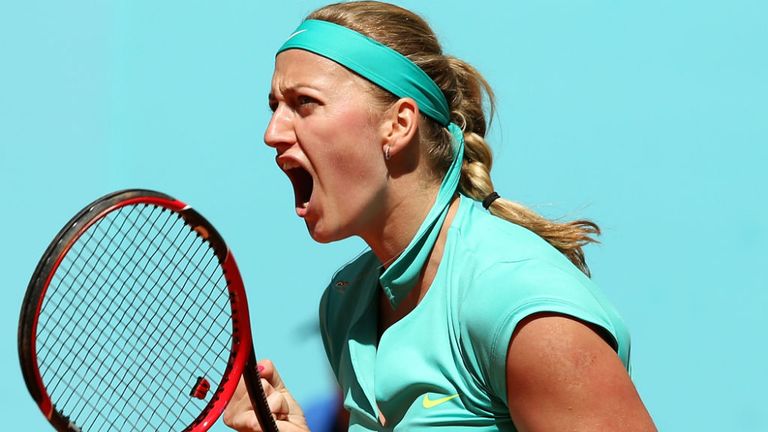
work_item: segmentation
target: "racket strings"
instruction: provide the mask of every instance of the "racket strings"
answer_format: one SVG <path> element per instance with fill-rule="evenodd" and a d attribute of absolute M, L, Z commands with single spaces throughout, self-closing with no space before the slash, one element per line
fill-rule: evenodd
<path fill-rule="evenodd" d="M 142 367 L 135 373 L 155 373 L 151 376 L 156 377 L 156 373 L 160 370 L 154 372 L 151 367 L 154 366 L 154 362 L 148 363 L 142 362 L 138 365 L 148 365 L 146 368 Z M 152 339 L 151 338 L 148 342 L 152 343 L 153 348 L 159 346 L 161 347 L 166 346 L 161 344 L 163 341 Z M 222 345 L 222 346 L 219 352 L 222 353 L 229 348 Z M 144 357 L 139 359 L 140 360 L 151 361 L 148 356 L 145 355 Z M 120 351 L 121 354 L 129 354 L 129 352 L 121 348 Z M 192 374 L 196 372 L 186 367 L 186 371 Z M 224 332 L 226 329 L 222 328 L 217 336 Z M 113 357 L 109 359 L 113 360 L 116 364 L 118 359 Z M 214 366 L 210 363 L 208 367 L 209 370 Z M 78 326 L 78 330 L 84 331 L 85 330 Z M 135 348 L 135 344 L 131 344 L 131 348 Z M 183 388 L 178 390 L 183 391 Z M 123 342 L 129 342 L 128 340 Z M 81 346 L 84 348 L 87 346 Z M 68 316 L 64 316 L 68 318 Z"/>
<path fill-rule="evenodd" d="M 78 370 L 74 366 L 75 361 L 85 366 L 92 380 L 86 380 L 83 376 L 78 374 L 78 378 L 84 381 L 86 386 L 90 385 L 94 376 L 99 376 L 93 368 L 91 363 L 86 361 L 90 353 L 90 348 L 95 347 L 103 347 L 104 345 L 100 344 L 98 340 L 92 341 L 88 340 L 81 343 L 82 347 L 89 348 L 88 352 L 84 352 L 79 348 L 77 343 L 72 344 L 71 349 L 64 351 L 57 351 L 64 353 L 75 353 L 70 357 L 70 361 L 65 372 L 73 371 L 77 374 Z M 75 330 L 79 330 L 81 334 L 90 339 L 95 329 L 90 326 L 92 320 L 99 315 L 98 312 L 88 316 L 85 325 L 90 328 L 86 330 L 83 326 L 79 325 L 79 320 L 75 318 L 68 320 L 76 326 L 70 327 L 70 333 L 62 332 L 65 336 L 66 340 L 70 338 Z M 66 267 L 59 267 L 66 269 L 65 276 L 70 274 L 70 268 L 74 268 L 79 270 L 75 276 L 76 280 L 82 276 L 83 270 L 88 266 L 84 265 L 81 267 L 76 266 Z M 102 255 L 96 255 L 95 252 L 101 244 L 100 241 L 95 249 L 90 251 L 86 263 L 89 263 L 95 255 L 100 262 Z M 49 389 L 54 396 L 60 382 L 71 382 L 71 380 L 67 380 L 66 376 L 62 376 L 60 380 L 56 382 L 56 386 Z M 93 303 L 98 297 L 94 295 L 86 305 L 86 310 L 92 309 Z M 59 404 L 63 407 L 69 407 L 69 398 L 65 397 L 66 399 L 59 400 Z M 89 273 L 86 273 L 85 279 L 90 281 L 93 270 L 96 266 L 94 265 Z M 70 290 L 66 291 L 62 289 L 60 292 L 66 292 L 80 294 L 81 290 Z M 70 409 L 70 416 L 77 409 L 77 404 Z M 100 237 L 101 241 L 107 240 L 111 242 L 113 240 L 108 237 Z M 77 403 L 82 403 L 81 409 L 85 408 L 84 400 L 80 399 Z M 88 249 L 84 247 L 78 252 L 77 257 L 79 258 L 82 251 Z M 64 393 L 71 397 L 73 393 L 70 388 L 61 390 L 70 390 L 70 393 Z M 92 239 L 94 231 L 88 231 L 87 233 Z M 121 228 L 123 227 L 128 218 L 122 220 Z M 97 394 L 98 388 L 94 389 L 87 389 Z M 81 425 L 87 424 L 87 421 L 80 419 Z M 52 294 L 46 301 L 49 301 L 54 298 Z M 64 364 L 67 356 L 58 365 Z M 74 342 L 80 341 L 78 338 L 73 338 Z M 85 246 L 88 242 L 80 243 Z M 84 304 L 81 299 L 77 298 L 82 302 L 79 304 Z M 130 406 L 130 400 L 126 404 Z M 85 290 L 86 294 L 91 291 Z M 136 210 L 132 207 L 131 211 Z M 132 225 L 135 225 L 135 219 Z M 58 357 L 54 360 L 59 360 Z M 110 227 L 112 226 L 110 221 Z"/>
<path fill-rule="evenodd" d="M 187 306 L 179 303 L 175 301 L 173 305 L 177 308 L 171 309 L 167 309 L 162 311 L 156 310 L 150 310 L 151 313 L 156 314 L 160 312 L 164 313 L 171 312 L 176 312 L 181 308 L 185 310 L 187 309 Z M 118 281 L 124 283 L 130 282 L 132 283 L 141 282 L 136 278 L 131 275 L 127 275 L 125 280 L 121 280 L 118 275 Z M 157 279 L 152 278 L 152 274 L 144 272 L 147 276 L 147 280 L 156 284 L 159 282 Z M 208 265 L 211 265 L 212 262 L 215 267 L 214 255 L 210 255 Z M 128 311 L 120 308 L 120 305 L 118 305 L 118 311 L 122 313 L 124 317 Z M 223 296 L 226 292 L 224 289 L 226 287 L 222 286 L 222 290 L 219 294 L 219 297 Z M 99 280 L 95 281 L 91 281 L 95 284 L 100 284 L 105 281 Z M 117 323 L 114 329 L 122 328 L 120 325 L 124 323 Z M 209 278 L 205 283 L 212 283 L 216 282 Z M 167 315 L 160 315 L 160 318 L 164 320 Z M 162 323 L 169 326 L 172 324 L 168 322 L 164 322 Z M 219 275 L 219 281 L 222 281 L 223 275 Z M 202 293 L 198 290 L 195 294 L 198 296 Z M 221 331 L 226 330 L 226 327 L 222 326 Z M 164 294 L 169 295 L 174 293 L 164 292 Z M 227 312 L 223 308 L 220 312 Z M 195 268 L 198 270 L 201 268 L 199 266 Z M 199 280 L 195 281 L 196 284 L 200 282 Z M 144 305 L 151 308 L 151 304 L 149 305 Z M 178 280 L 175 280 L 174 283 L 178 283 Z M 211 312 L 210 308 L 207 312 Z M 226 347 L 226 346 L 222 344 L 222 347 Z M 166 287 L 161 287 L 162 290 Z M 194 303 L 195 298 L 191 303 Z M 82 301 L 84 299 L 77 299 Z M 77 266 L 74 263 L 73 266 Z"/>
<path fill-rule="evenodd" d="M 154 390 L 155 381 L 160 373 L 164 372 L 163 368 L 155 365 L 155 361 L 161 353 L 154 351 L 158 347 L 167 347 L 166 342 L 149 337 L 151 338 L 147 341 L 152 348 L 147 354 L 137 358 L 138 362 L 133 362 L 133 364 L 138 364 L 139 368 L 132 375 L 143 374 L 153 377 L 150 383 L 141 383 L 133 387 L 133 393 L 143 390 Z M 136 345 L 127 341 L 130 349 L 126 350 L 121 347 L 120 354 L 127 354 L 136 353 Z M 175 349 L 163 349 L 163 351 L 167 351 L 166 358 L 177 357 L 180 353 Z M 154 406 L 158 409 L 162 407 L 166 408 L 170 411 L 171 407 L 159 400 Z M 127 387 L 122 385 L 124 381 L 122 378 L 117 385 L 111 386 L 116 389 L 122 388 L 124 392 Z M 184 370 L 189 377 L 194 375 L 196 371 L 191 370 L 188 366 Z M 109 356 L 115 364 L 121 364 L 118 358 Z M 175 386 L 179 393 L 183 393 L 185 389 Z M 219 352 L 222 353 L 228 348 L 222 346 Z M 134 395 L 128 395 L 131 397 L 121 397 L 121 399 L 128 400 Z M 214 365 L 209 364 L 206 368 L 210 370 Z M 179 378 L 180 370 L 175 378 Z M 183 367 L 189 364 L 184 362 Z M 141 355 L 141 350 L 137 352 Z M 168 381 L 172 383 L 175 381 Z"/>
<path fill-rule="evenodd" d="M 150 206 L 148 211 L 136 211 L 136 205 L 112 213 L 89 229 L 71 250 L 57 271 L 55 281 L 62 288 L 47 297 L 43 315 L 49 320 L 58 315 L 67 322 L 66 333 L 54 335 L 51 343 L 47 336 L 37 339 L 44 344 L 58 343 L 74 338 L 71 350 L 50 350 L 77 353 L 69 358 L 60 358 L 55 354 L 50 363 L 58 364 L 53 379 L 60 380 L 49 388 L 56 388 L 66 374 L 79 375 L 75 366 L 82 367 L 93 354 L 115 364 L 105 371 L 94 371 L 95 367 L 84 369 L 89 377 L 79 376 L 79 384 L 85 391 L 67 389 L 68 397 L 80 399 L 72 402 L 67 398 L 52 398 L 60 401 L 57 405 L 72 405 L 71 413 L 81 415 L 87 408 L 91 416 L 85 419 L 97 431 L 97 420 L 113 429 L 119 421 L 136 426 L 129 418 L 140 419 L 153 427 L 179 429 L 191 420 L 165 420 L 180 411 L 193 419 L 201 407 L 189 407 L 199 401 L 188 396 L 190 381 L 200 374 L 213 381 L 221 376 L 213 376 L 214 370 L 222 374 L 229 356 L 229 300 L 223 275 L 214 254 L 183 221 L 175 223 L 181 227 L 169 232 L 166 225 L 176 219 L 175 213 L 158 211 L 158 207 Z M 189 350 L 190 346 L 212 346 L 216 340 L 222 341 L 211 351 L 196 355 Z M 106 393 L 99 401 L 100 409 L 95 409 L 83 393 Z M 198 337 L 195 327 L 213 329 L 214 336 Z M 82 313 L 96 310 L 85 319 L 77 317 Z M 77 292 L 70 299 L 64 299 L 64 292 Z M 116 316 L 116 322 L 100 319 L 104 316 Z M 127 414 L 114 414 L 123 411 L 126 405 L 133 411 Z M 66 286 L 81 286 L 82 294 Z M 163 387 L 154 392 L 148 390 L 158 385 Z M 48 356 L 38 348 L 42 359 Z M 124 319 L 137 326 L 133 329 Z M 38 334 L 46 334 L 43 326 Z"/>
<path fill-rule="evenodd" d="M 68 351 L 42 350 L 43 347 L 54 347 L 72 338 L 76 327 L 65 327 L 63 332 L 60 326 L 50 325 L 50 331 L 46 332 L 47 326 L 41 324 L 38 328 L 37 346 L 41 369 L 48 364 L 55 364 L 59 365 L 53 373 L 58 373 L 62 366 L 67 365 L 67 370 L 72 368 L 71 361 L 68 365 L 65 361 L 68 357 L 72 361 L 77 360 L 67 355 Z M 49 305 L 58 303 L 65 294 L 79 296 L 81 292 L 90 293 L 90 290 L 73 290 L 69 292 L 63 288 L 59 290 L 50 288 L 40 315 L 39 322 L 54 324 L 58 321 L 53 318 L 54 314 L 59 313 L 63 315 L 70 308 L 63 308 L 63 311 Z M 51 287 L 61 286 L 54 281 L 63 269 L 64 273 L 60 278 L 65 279 L 70 273 L 73 268 L 78 270 L 73 279 L 77 280 L 82 276 L 85 265 L 81 267 L 60 265 L 59 269 L 52 279 Z M 94 238 L 94 231 L 88 231 L 84 234 L 88 236 L 85 242 L 80 244 L 84 246 Z M 59 384 L 67 381 L 63 380 L 56 381 L 53 386 L 49 386 L 49 392 L 55 393 Z M 95 294 L 85 305 L 86 310 L 91 309 L 96 298 Z M 98 314 L 87 315 L 86 328 Z M 75 260 L 79 260 L 82 253 L 87 248 L 81 247 L 77 252 Z M 86 264 L 95 256 L 100 259 L 95 253 L 91 252 L 86 259 Z M 51 333 L 54 337 L 54 341 L 49 341 L 47 337 Z M 51 360 L 47 359 L 50 352 L 56 357 Z M 70 321 L 80 327 L 76 318 Z M 91 273 L 87 273 L 84 278 L 91 279 Z M 113 217 L 110 221 L 110 228 L 115 219 Z M 89 336 L 91 332 L 86 331 L 82 333 Z M 82 305 L 86 299 L 79 299 Z M 64 261 L 72 255 L 64 256 Z M 123 226 L 128 219 L 122 220 Z M 108 239 L 102 236 L 101 241 Z M 71 286 L 71 283 L 64 286 Z M 63 355 L 61 359 L 59 354 Z"/>
<path fill-rule="evenodd" d="M 84 329 L 82 326 L 76 326 L 81 332 L 89 337 L 93 334 L 93 328 L 89 331 Z M 105 346 L 103 345 L 94 344 L 94 341 L 88 341 L 88 343 L 83 343 L 84 346 L 91 348 L 95 346 L 99 346 L 102 350 Z M 99 315 L 99 312 L 88 317 L 86 324 L 89 324 L 92 318 Z M 87 280 L 91 278 L 91 273 L 87 273 L 85 277 Z M 82 361 L 81 356 L 76 356 L 74 360 Z M 88 266 L 83 266 L 80 270 L 79 274 L 82 274 L 82 270 Z M 92 257 L 95 253 L 96 249 L 94 249 L 90 255 Z M 106 237 L 102 237 L 102 239 L 108 239 L 111 243 L 111 238 Z M 77 349 L 72 352 L 79 353 L 83 353 Z M 88 352 L 83 354 L 86 356 L 91 353 Z M 90 286 L 96 285 L 94 282 Z M 65 399 L 63 402 L 64 403 L 68 402 Z M 91 306 L 90 302 L 87 306 Z M 99 329 L 98 325 L 95 329 Z M 78 348 L 75 344 L 74 348 Z M 77 265 L 72 267 L 77 268 Z M 77 320 L 72 321 L 77 323 Z M 100 242 L 98 246 L 102 245 Z M 72 291 L 76 293 L 79 291 Z M 88 248 L 83 248 L 86 250 Z M 100 257 L 102 255 L 97 255 Z M 101 283 L 99 281 L 99 286 Z M 90 381 L 86 383 L 87 385 Z"/>
<path fill-rule="evenodd" d="M 160 311 L 151 311 L 154 313 L 158 313 L 162 312 L 164 314 L 160 315 L 163 319 L 168 315 L 165 313 L 170 312 L 174 312 L 171 310 L 166 309 L 168 310 Z M 223 327 L 219 330 L 219 334 L 220 334 L 227 329 Z M 170 326 L 173 324 L 169 322 L 163 322 L 164 325 Z M 118 309 L 118 311 L 123 313 L 124 317 L 127 311 Z M 224 344 L 220 344 L 222 350 L 227 348 Z M 114 329 L 121 328 L 120 325 L 116 325 Z M 220 292 L 220 296 L 224 295 L 225 291 Z M 211 310 L 210 306 L 207 312 L 210 314 Z M 184 308 L 186 307 L 179 305 L 178 303 L 175 305 Z M 161 341 L 153 340 L 149 342 L 159 342 Z M 200 338 L 200 342 L 202 343 L 206 342 L 201 339 Z M 212 255 L 209 261 L 212 261 L 213 257 Z M 79 328 L 79 330 L 84 330 L 81 328 Z M 214 303 L 209 304 L 212 306 L 213 304 Z M 198 296 L 200 292 L 198 291 Z M 121 281 L 124 282 L 128 282 L 126 281 Z M 198 282 L 200 281 L 195 281 Z M 97 282 L 100 283 L 102 282 Z M 81 300 L 83 299 L 78 299 Z"/>
<path fill-rule="evenodd" d="M 59 290 L 49 288 L 45 299 L 45 303 L 40 313 L 39 318 L 39 322 L 46 322 L 59 310 L 44 307 L 51 303 L 55 304 L 59 302 L 63 296 L 68 295 L 67 290 L 63 289 Z M 76 246 L 86 246 L 94 237 L 94 231 L 90 230 L 85 232 L 79 240 L 62 260 L 64 262 L 71 259 L 75 261 L 79 261 L 83 251 L 88 250 L 84 247 L 77 248 Z M 52 287 L 57 278 L 65 279 L 69 276 L 73 268 L 77 268 L 79 272 L 72 278 L 75 280 L 79 279 L 85 266 L 79 268 L 72 266 L 60 265 L 52 279 L 51 283 Z M 45 328 L 38 327 L 38 344 L 42 343 L 43 346 L 48 345 L 46 338 L 42 337 L 45 333 Z M 85 260 L 86 264 L 95 256 L 100 260 L 101 256 L 97 256 L 92 251 Z M 109 223 L 110 227 L 115 222 L 116 218 L 110 218 Z M 71 258 L 71 254 L 77 249 L 76 257 Z M 100 241 L 109 240 L 107 237 L 101 237 Z M 128 221 L 127 217 L 122 220 L 122 224 Z M 59 337 L 62 333 L 56 333 L 55 337 Z M 56 344 L 59 340 L 54 340 L 51 344 Z M 90 279 L 90 273 L 85 277 Z M 95 316 L 91 315 L 89 320 Z M 52 326 L 51 329 L 58 329 Z M 89 303 L 88 308 L 92 305 Z M 97 298 L 94 295 L 93 299 Z"/>
<path fill-rule="evenodd" d="M 100 251 L 101 253 L 97 254 L 100 243 L 92 250 L 87 247 L 87 243 L 84 243 L 81 247 L 81 251 L 85 250 L 90 252 L 89 258 L 94 256 L 98 257 L 98 261 L 92 264 L 87 260 L 82 267 L 72 263 L 67 267 L 66 266 L 66 257 L 62 265 L 68 269 L 79 269 L 78 273 L 74 281 L 70 281 L 66 286 L 78 283 L 77 279 L 89 265 L 91 271 L 85 274 L 82 278 L 83 281 L 87 281 L 92 286 L 96 286 L 107 285 L 109 281 L 100 277 L 100 275 L 93 276 L 93 270 L 100 266 L 103 267 L 109 264 L 101 262 L 101 258 L 104 257 L 104 250 Z M 99 311 L 96 313 L 89 315 L 85 323 L 85 326 L 80 326 L 77 320 L 73 319 L 76 327 L 71 327 L 69 333 L 60 332 L 57 336 L 63 336 L 66 338 L 70 337 L 75 330 L 82 332 L 89 338 L 90 338 L 94 330 L 98 329 L 98 324 L 105 321 L 96 320 L 95 329 L 89 325 L 95 318 L 100 316 L 105 312 Z M 92 309 L 94 300 L 95 301 L 100 299 L 97 295 L 98 291 L 94 290 L 75 290 L 66 294 L 75 296 L 74 300 L 77 300 L 82 303 L 87 302 L 86 309 Z M 103 348 L 104 347 L 94 343 L 97 341 L 88 341 L 88 343 L 83 345 L 88 348 L 99 347 Z M 80 296 L 81 291 L 86 294 L 95 294 L 89 298 L 91 299 L 86 299 Z M 110 290 L 105 291 L 108 299 L 109 293 L 116 293 L 116 291 Z M 57 282 L 61 283 L 67 282 L 65 281 L 66 274 L 62 279 Z M 47 300 L 54 300 L 55 298 L 52 294 Z M 119 274 L 116 281 L 122 282 Z M 102 239 L 107 239 L 111 241 L 111 238 L 106 237 L 102 237 Z M 59 340 L 54 340 L 52 344 L 55 345 Z M 65 293 L 64 289 L 57 292 L 60 293 Z M 45 315 L 41 313 L 41 317 L 45 319 Z M 55 277 L 53 283 L 57 283 L 56 278 Z M 88 233 L 93 234 L 93 229 Z M 66 317 L 70 319 L 75 317 Z M 116 329 L 119 326 L 115 325 Z M 121 310 L 120 312 L 126 312 Z"/>
<path fill-rule="evenodd" d="M 53 364 L 58 364 L 52 378 L 59 374 L 60 369 L 63 364 L 67 364 L 65 371 L 70 372 L 81 379 L 85 379 L 78 371 L 73 364 L 77 357 L 72 357 L 69 363 L 66 363 L 66 356 L 61 359 L 57 356 L 55 360 L 61 360 Z M 80 397 L 79 402 L 83 402 L 82 407 L 88 406 L 95 412 L 101 412 L 102 407 L 97 407 L 92 403 L 88 397 L 80 392 L 77 387 L 72 387 L 67 389 L 70 393 L 65 394 L 70 396 L 74 394 Z M 46 381 L 52 381 L 53 385 L 49 387 L 49 393 L 55 398 L 56 393 L 58 393 L 58 387 L 61 382 L 66 382 L 66 376 L 61 376 L 59 380 L 52 379 Z M 38 350 L 42 355 L 40 359 L 41 374 L 48 379 L 48 376 L 43 369 L 49 362 L 46 357 L 47 352 Z M 51 346 L 45 338 L 40 338 L 39 336 L 45 333 L 45 326 L 39 327 L 38 347 Z M 64 334 L 66 339 L 72 336 L 71 332 L 59 332 L 53 343 L 58 343 L 58 337 Z M 136 425 L 129 417 L 122 415 L 121 417 L 129 424 L 135 427 Z M 41 312 L 40 322 L 48 322 L 42 312 L 50 309 L 44 308 Z M 46 299 L 46 303 L 50 303 L 51 299 L 55 298 L 56 290 Z M 86 232 L 88 243 L 93 237 L 93 231 Z M 69 397 L 59 404 L 63 406 L 68 406 Z M 69 275 L 71 268 L 67 267 L 63 267 L 65 270 L 65 276 Z M 90 363 L 84 363 L 90 372 L 91 367 Z M 88 258 L 88 261 L 94 257 L 92 252 Z M 74 318 L 71 322 L 77 323 L 79 321 Z M 81 268 L 76 277 L 80 276 L 82 270 Z M 84 419 L 80 424 L 88 424 Z M 77 254 L 78 259 L 83 248 Z M 89 308 L 92 302 L 92 300 L 88 304 Z M 123 224 L 128 220 L 123 219 Z M 90 334 L 88 331 L 82 334 Z M 87 320 L 90 322 L 92 316 Z M 114 222 L 113 218 L 110 223 Z M 74 292 L 79 294 L 79 291 Z M 58 351 L 53 350 L 54 353 Z"/>
<path fill-rule="evenodd" d="M 164 323 L 165 324 L 170 326 L 171 325 L 173 324 L 171 323 L 166 323 L 168 322 Z M 198 282 L 200 281 L 195 281 Z M 165 315 L 160 315 L 163 316 Z M 155 312 L 157 312 L 156 310 Z M 178 327 L 177 325 L 176 327 Z M 159 405 L 158 406 L 159 408 Z"/>
<path fill-rule="evenodd" d="M 46 301 L 46 306 L 61 301 L 64 296 L 75 296 L 75 299 L 82 303 L 86 303 L 85 310 L 92 310 L 94 302 L 100 299 L 98 295 L 99 290 L 68 290 L 63 288 L 80 284 L 84 281 L 90 282 L 90 286 L 103 285 L 107 280 L 97 280 L 99 275 L 93 277 L 93 272 L 99 267 L 104 268 L 109 264 L 101 261 L 106 256 L 105 249 L 98 250 L 104 240 L 111 242 L 112 238 L 106 236 L 98 237 L 101 241 L 93 249 L 89 249 L 87 246 L 97 230 L 91 229 L 84 234 L 89 236 L 85 242 L 81 241 L 73 246 L 72 251 L 78 250 L 74 259 L 69 260 L 72 252 L 64 257 L 58 271 L 54 276 L 51 282 L 52 287 L 63 287 L 61 289 L 49 291 Z M 45 336 L 45 328 L 39 329 L 38 340 L 43 346 L 47 345 L 56 346 L 62 338 L 65 340 L 71 336 L 76 328 L 72 327 L 70 333 L 58 332 L 54 334 L 54 340 L 49 343 Z M 50 315 L 62 312 L 56 308 L 44 307 L 40 315 L 40 321 L 47 321 Z M 99 317 L 99 313 L 88 314 L 84 327 L 88 327 L 91 322 Z M 90 252 L 82 265 L 76 265 L 83 251 Z M 67 281 L 72 269 L 78 270 L 73 278 Z M 91 269 L 83 277 L 83 272 L 87 267 Z M 63 355 L 67 352 L 51 351 L 56 355 L 60 353 Z M 63 275 L 59 277 L 61 269 L 65 270 Z M 87 331 L 83 334 L 90 336 L 91 332 Z M 91 260 L 95 257 L 97 261 L 92 264 Z M 52 326 L 50 328 L 58 330 L 61 328 Z M 123 220 L 123 224 L 128 220 L 126 216 Z M 77 329 L 84 332 L 83 326 Z M 113 291 L 106 291 L 107 295 Z M 82 292 L 85 297 L 80 297 Z M 42 360 L 47 360 L 44 356 Z"/>

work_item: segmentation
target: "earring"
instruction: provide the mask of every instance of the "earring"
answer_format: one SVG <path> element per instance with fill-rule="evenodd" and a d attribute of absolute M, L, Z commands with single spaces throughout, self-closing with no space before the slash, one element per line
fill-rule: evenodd
<path fill-rule="evenodd" d="M 384 156 L 385 160 L 389 161 L 391 157 L 390 152 L 390 145 L 388 145 L 385 147 Z"/>

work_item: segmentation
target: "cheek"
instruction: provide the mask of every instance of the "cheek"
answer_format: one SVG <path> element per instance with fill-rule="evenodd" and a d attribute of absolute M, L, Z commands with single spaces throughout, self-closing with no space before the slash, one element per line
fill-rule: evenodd
<path fill-rule="evenodd" d="M 335 184 L 351 189 L 356 189 L 363 186 L 371 187 L 379 183 L 386 178 L 386 168 L 383 161 L 380 138 L 375 127 L 364 110 L 356 110 L 356 112 L 343 113 L 336 121 L 337 128 L 325 141 L 327 145 L 325 153 L 330 166 L 324 168 L 334 171 Z"/>

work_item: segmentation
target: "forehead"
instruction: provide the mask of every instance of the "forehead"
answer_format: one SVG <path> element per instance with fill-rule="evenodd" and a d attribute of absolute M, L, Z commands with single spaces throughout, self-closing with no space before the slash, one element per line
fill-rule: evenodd
<path fill-rule="evenodd" d="M 342 66 L 326 58 L 307 51 L 296 49 L 291 49 L 283 52 L 278 55 L 275 62 L 275 67 L 271 85 L 273 92 L 280 92 L 285 89 L 300 86 L 308 86 L 323 90 L 333 90 L 348 89 L 350 85 L 358 87 L 368 85 L 366 81 Z"/>

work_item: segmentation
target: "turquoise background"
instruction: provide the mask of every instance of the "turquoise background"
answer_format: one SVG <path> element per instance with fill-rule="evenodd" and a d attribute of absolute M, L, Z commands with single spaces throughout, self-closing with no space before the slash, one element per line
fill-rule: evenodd
<path fill-rule="evenodd" d="M 768 5 L 758 1 L 666 1 L 624 2 L 591 0 L 523 2 L 415 1 L 397 2 L 424 15 L 437 31 L 447 52 L 476 64 L 492 84 L 498 95 L 498 113 L 491 137 L 497 157 L 493 178 L 500 193 L 556 218 L 590 217 L 604 228 L 603 244 L 586 249 L 594 276 L 624 316 L 632 332 L 634 381 L 661 430 L 765 431 L 768 350 L 763 340 L 768 321 L 766 166 L 768 137 Z M 364 247 L 357 238 L 329 245 L 314 244 L 295 215 L 290 184 L 273 162 L 273 151 L 261 143 L 269 115 L 267 96 L 274 51 L 318 1 L 61 1 L 0 2 L 0 146 L 1 246 L 0 368 L 5 374 L 0 412 L 6 430 L 47 430 L 46 423 L 25 389 L 16 354 L 16 332 L 19 307 L 31 273 L 52 236 L 80 208 L 103 193 L 130 187 L 155 188 L 192 204 L 218 227 L 238 257 L 248 290 L 258 356 L 272 358 L 298 399 L 307 405 L 332 391 L 332 382 L 315 329 L 316 303 L 333 270 Z"/>

